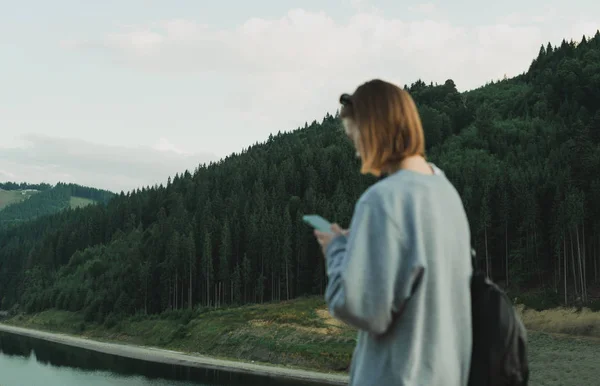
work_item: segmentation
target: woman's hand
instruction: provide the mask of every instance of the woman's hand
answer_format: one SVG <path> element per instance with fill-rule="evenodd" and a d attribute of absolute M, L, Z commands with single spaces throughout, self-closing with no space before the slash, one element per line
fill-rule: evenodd
<path fill-rule="evenodd" d="M 338 224 L 332 224 L 331 228 L 331 232 L 322 232 L 317 230 L 313 231 L 316 238 L 321 247 L 324 257 L 329 244 L 334 237 L 341 235 L 347 236 L 350 231 L 342 229 Z"/>

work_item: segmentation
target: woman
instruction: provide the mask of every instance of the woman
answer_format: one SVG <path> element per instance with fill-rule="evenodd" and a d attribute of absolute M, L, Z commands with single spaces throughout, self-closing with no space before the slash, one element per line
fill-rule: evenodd
<path fill-rule="evenodd" d="M 468 380 L 472 343 L 470 286 L 471 268 L 469 224 L 459 195 L 440 169 L 425 160 L 424 136 L 419 115 L 410 94 L 394 85 L 380 80 L 372 80 L 360 86 L 352 95 L 344 94 L 340 99 L 342 106 L 340 114 L 347 134 L 353 142 L 362 163 L 362 173 L 369 173 L 382 178 L 363 194 L 356 205 L 349 232 L 334 224 L 330 232 L 314 232 L 327 260 L 328 285 L 325 296 L 331 315 L 359 329 L 350 372 L 350 384 L 363 386 L 384 385 L 465 386 Z"/>

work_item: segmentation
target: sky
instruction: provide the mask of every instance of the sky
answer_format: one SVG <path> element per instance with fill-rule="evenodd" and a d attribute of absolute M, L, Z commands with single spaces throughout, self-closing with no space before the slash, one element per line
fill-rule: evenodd
<path fill-rule="evenodd" d="M 375 77 L 402 85 L 421 79 L 428 83 L 453 79 L 460 91 L 479 87 L 492 80 L 525 72 L 543 44 L 559 45 L 563 38 L 579 41 L 583 35 L 593 36 L 600 25 L 600 2 L 595 0 L 561 1 L 545 0 L 451 1 L 351 0 L 255 0 L 251 1 L 159 0 L 0 0 L 0 181 L 72 182 L 119 192 L 164 182 L 171 176 L 221 158 L 267 139 L 270 133 L 292 130 L 337 111 L 338 96 Z"/>

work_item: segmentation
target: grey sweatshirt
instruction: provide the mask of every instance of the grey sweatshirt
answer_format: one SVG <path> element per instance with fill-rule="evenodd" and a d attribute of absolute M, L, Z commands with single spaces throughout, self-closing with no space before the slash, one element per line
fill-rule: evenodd
<path fill-rule="evenodd" d="M 440 169 L 431 164 L 435 172 L 432 176 L 405 170 L 401 170 L 371 186 L 361 197 L 356 205 L 348 236 L 336 236 L 326 250 L 328 282 L 325 297 L 332 316 L 360 330 L 350 372 L 350 385 L 363 386 L 417 386 L 466 386 L 468 379 L 472 344 L 470 286 L 472 271 L 470 256 L 470 232 L 467 218 L 459 194 Z"/>

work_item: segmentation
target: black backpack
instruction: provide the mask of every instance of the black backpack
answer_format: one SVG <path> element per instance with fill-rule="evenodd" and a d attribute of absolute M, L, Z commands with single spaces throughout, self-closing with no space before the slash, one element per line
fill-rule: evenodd
<path fill-rule="evenodd" d="M 521 320 L 506 293 L 488 278 L 482 271 L 477 269 L 477 265 L 474 249 L 472 251 L 473 275 L 471 281 L 472 323 L 473 346 L 468 386 L 527 386 L 529 378 L 529 367 L 527 357 L 527 332 Z"/>

